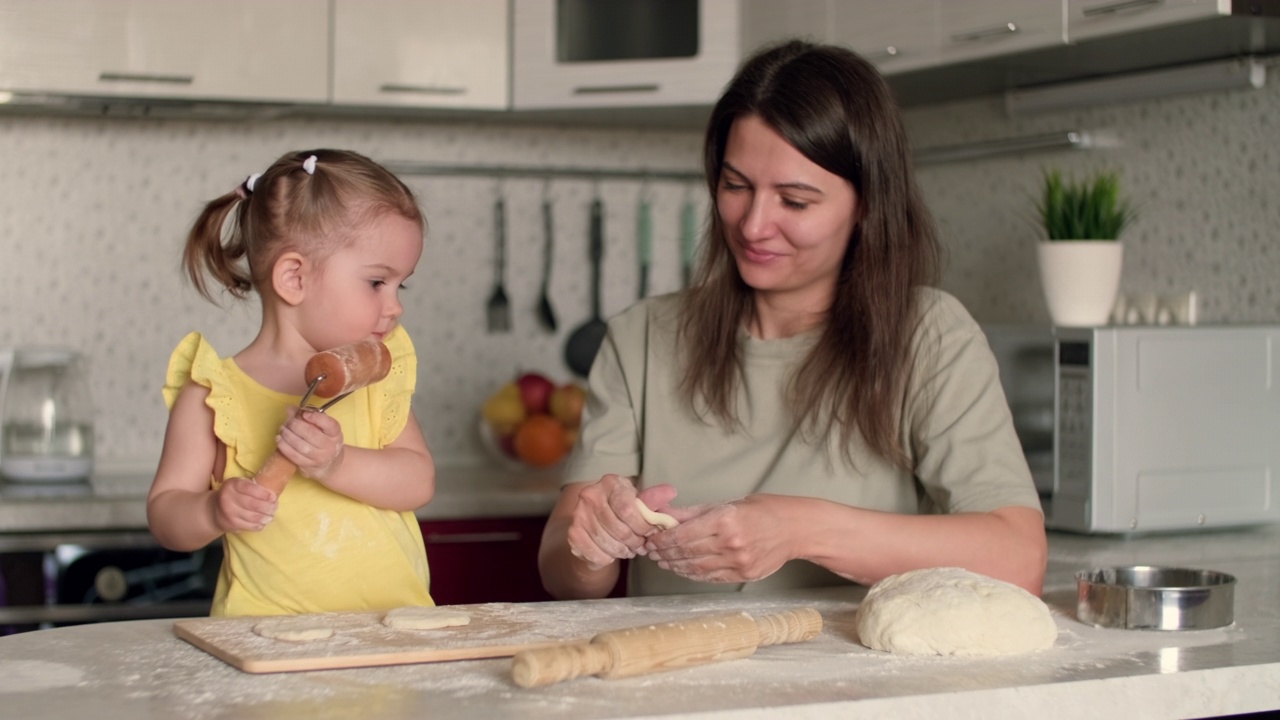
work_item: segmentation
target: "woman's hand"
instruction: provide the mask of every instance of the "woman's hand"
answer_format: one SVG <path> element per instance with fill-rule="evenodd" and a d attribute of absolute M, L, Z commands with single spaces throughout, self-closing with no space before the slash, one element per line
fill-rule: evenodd
<path fill-rule="evenodd" d="M 794 558 L 790 545 L 791 529 L 780 496 L 756 494 L 734 502 L 665 510 L 681 522 L 673 529 L 650 535 L 641 551 L 662 568 L 694 581 L 728 583 L 756 581 L 773 574 L 786 562 Z"/>
<path fill-rule="evenodd" d="M 674 488 L 664 485 L 649 488 L 638 494 L 631 480 L 611 474 L 583 488 L 573 509 L 567 535 L 569 548 L 573 555 L 586 563 L 590 570 L 597 570 L 619 560 L 645 553 L 645 540 L 659 530 L 643 520 L 636 506 L 638 496 L 651 507 L 660 508 L 674 498 Z"/>
<path fill-rule="evenodd" d="M 340 466 L 344 455 L 344 439 L 340 424 L 332 418 L 313 409 L 289 407 L 287 417 L 277 437 L 277 446 L 283 456 L 296 465 L 304 476 L 322 482 Z"/>
<path fill-rule="evenodd" d="M 213 516 L 214 525 L 223 532 L 260 531 L 272 520 L 277 507 L 277 497 L 272 491 L 246 478 L 230 478 L 214 493 Z"/>

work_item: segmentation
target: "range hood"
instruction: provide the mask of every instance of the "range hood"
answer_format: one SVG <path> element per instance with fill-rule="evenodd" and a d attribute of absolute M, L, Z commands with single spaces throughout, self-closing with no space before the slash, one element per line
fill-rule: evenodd
<path fill-rule="evenodd" d="M 1263 59 L 1280 54 L 1280 0 L 1232 0 L 1232 14 L 1194 20 L 970 62 L 891 75 L 887 78 L 904 106 L 925 105 L 1075 81 L 1245 57 Z"/>
<path fill-rule="evenodd" d="M 0 91 L 0 111 L 19 114 L 64 115 L 88 117 L 221 120 L 226 121 L 271 120 L 296 112 L 299 106 L 282 104 L 170 98 L 102 96 L 77 96 L 39 93 L 11 93 Z"/>

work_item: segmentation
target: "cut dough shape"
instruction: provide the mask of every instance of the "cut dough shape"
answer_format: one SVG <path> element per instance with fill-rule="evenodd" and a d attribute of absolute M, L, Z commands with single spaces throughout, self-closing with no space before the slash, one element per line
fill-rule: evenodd
<path fill-rule="evenodd" d="M 334 633 L 334 628 L 326 622 L 314 618 L 302 617 L 281 617 L 265 619 L 259 622 L 253 627 L 253 631 L 260 636 L 271 639 L 293 642 L 306 642 L 330 638 Z"/>
<path fill-rule="evenodd" d="M 639 511 L 643 519 L 650 524 L 665 529 L 671 529 L 677 526 L 679 523 L 675 518 L 667 514 L 658 512 L 652 510 L 641 500 L 638 497 L 635 501 L 637 510 Z"/>
<path fill-rule="evenodd" d="M 383 624 L 394 629 L 415 630 L 427 630 L 466 625 L 470 623 L 470 615 L 465 612 L 438 607 L 420 606 L 411 606 L 394 609 L 386 613 L 383 619 Z"/>
<path fill-rule="evenodd" d="M 1020 587 L 960 568 L 945 567 L 916 570 L 885 578 L 872 587 L 856 611 L 856 622 L 860 640 L 868 647 L 897 654 L 972 656 L 1012 655 L 1051 647 L 1057 638 L 1057 626 L 1045 602 Z"/>

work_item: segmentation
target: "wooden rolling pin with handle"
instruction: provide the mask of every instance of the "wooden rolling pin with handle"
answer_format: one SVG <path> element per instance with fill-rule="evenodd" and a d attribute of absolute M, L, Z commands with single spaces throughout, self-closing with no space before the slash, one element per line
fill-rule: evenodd
<path fill-rule="evenodd" d="M 527 689 L 587 675 L 614 678 L 657 672 L 746 657 L 754 653 L 758 647 L 809 640 L 822 630 L 822 618 L 815 608 L 800 608 L 756 617 L 743 612 L 711 615 L 675 622 L 604 632 L 585 642 L 557 645 L 520 651 L 513 657 L 512 674 L 515 684 Z"/>
<path fill-rule="evenodd" d="M 392 359 L 389 349 L 379 341 L 371 339 L 317 353 L 310 358 L 304 371 L 308 389 L 299 406 L 305 407 L 307 400 L 313 395 L 332 399 L 317 410 L 322 412 L 353 391 L 382 380 L 389 374 Z M 281 454 L 277 448 L 254 476 L 254 481 L 280 495 L 298 467 Z"/>

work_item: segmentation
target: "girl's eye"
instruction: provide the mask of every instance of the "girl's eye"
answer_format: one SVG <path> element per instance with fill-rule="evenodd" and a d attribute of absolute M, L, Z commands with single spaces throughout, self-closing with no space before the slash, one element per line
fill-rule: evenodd
<path fill-rule="evenodd" d="M 791 209 L 802 210 L 808 207 L 808 203 L 784 198 L 783 201 L 784 206 Z"/>
<path fill-rule="evenodd" d="M 376 280 L 370 280 L 370 284 L 372 288 L 376 289 L 380 287 L 385 284 L 385 280 L 378 279 Z"/>
<path fill-rule="evenodd" d="M 398 286 L 400 290 L 408 290 L 408 285 L 402 283 Z"/>
<path fill-rule="evenodd" d="M 728 180 L 723 180 L 721 186 L 722 189 L 726 191 L 737 191 L 745 189 L 746 185 Z"/>

